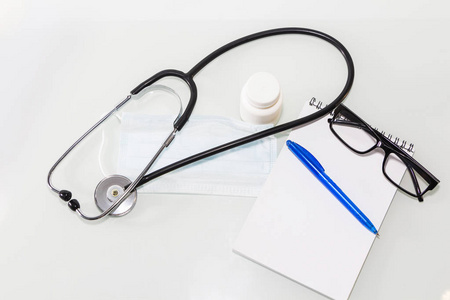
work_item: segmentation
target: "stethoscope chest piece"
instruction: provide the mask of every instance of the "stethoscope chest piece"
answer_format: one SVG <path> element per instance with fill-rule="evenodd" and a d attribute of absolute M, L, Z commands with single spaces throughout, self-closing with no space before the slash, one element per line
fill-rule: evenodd
<path fill-rule="evenodd" d="M 112 175 L 107 177 L 100 181 L 95 190 L 94 196 L 96 205 L 102 212 L 106 210 L 112 206 L 116 200 L 117 200 L 123 195 L 125 191 L 124 187 L 129 185 L 133 182 L 126 177 L 119 175 Z M 135 189 L 121 205 L 111 212 L 109 215 L 114 216 L 122 216 L 128 214 L 132 210 L 136 203 L 137 197 L 137 193 Z"/>

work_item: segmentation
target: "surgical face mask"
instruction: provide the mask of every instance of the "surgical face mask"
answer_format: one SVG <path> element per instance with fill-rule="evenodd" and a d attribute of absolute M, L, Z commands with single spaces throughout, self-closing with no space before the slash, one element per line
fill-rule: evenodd
<path fill-rule="evenodd" d="M 208 158 L 159 177 L 139 188 L 139 193 L 172 193 L 205 194 L 243 196 L 257 196 L 265 181 L 277 157 L 277 146 L 275 137 L 268 137 Z M 182 159 L 241 137 L 266 129 L 272 125 L 254 125 L 231 119 L 217 116 L 193 116 L 183 129 L 179 132 L 174 140 L 155 163 L 150 172 Z M 123 113 L 121 122 L 120 143 L 118 166 L 118 173 L 134 180 L 154 154 L 172 129 L 173 116 L 148 115 L 133 113 Z"/>

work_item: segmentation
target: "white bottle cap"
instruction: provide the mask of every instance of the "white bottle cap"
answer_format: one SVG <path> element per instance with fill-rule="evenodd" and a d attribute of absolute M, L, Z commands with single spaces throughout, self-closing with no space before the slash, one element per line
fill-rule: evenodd
<path fill-rule="evenodd" d="M 251 76 L 243 88 L 241 93 L 240 110 L 240 114 L 243 121 L 255 124 L 270 124 L 268 123 L 276 124 L 280 116 L 282 104 L 282 95 L 280 86 L 277 80 L 272 74 L 265 72 L 258 72 Z"/>

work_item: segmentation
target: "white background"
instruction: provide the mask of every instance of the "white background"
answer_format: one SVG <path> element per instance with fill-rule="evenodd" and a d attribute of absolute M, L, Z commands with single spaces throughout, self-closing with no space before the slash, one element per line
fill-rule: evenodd
<path fill-rule="evenodd" d="M 2 133 L 0 152 L 0 299 L 324 299 L 321 295 L 240 257 L 231 252 L 232 245 L 255 199 L 251 198 L 175 195 L 140 196 L 136 208 L 129 216 L 91 223 L 81 221 L 46 185 L 47 172 L 55 161 L 84 131 L 139 83 L 162 69 L 171 68 L 187 71 L 203 57 L 223 44 L 245 35 L 270 28 L 292 26 L 313 28 L 331 34 L 347 47 L 355 61 L 356 79 L 346 104 L 369 122 L 415 143 L 417 159 L 441 180 L 441 184 L 420 203 L 398 192 L 380 230 L 382 238 L 376 241 L 361 272 L 350 299 L 450 299 L 450 213 L 448 114 L 450 98 L 450 6 L 447 1 L 202 1 L 123 1 L 11 1 L 0 0 L 0 122 Z M 327 45 L 310 38 L 281 37 L 247 46 L 216 61 L 196 77 L 199 93 L 198 105 L 194 113 L 221 114 L 238 117 L 238 97 L 240 89 L 250 74 L 263 68 L 276 74 L 287 97 L 282 122 L 296 117 L 302 104 L 313 96 L 328 102 L 336 95 L 345 75 L 345 68 L 338 53 Z M 91 200 L 92 190 L 74 189 L 75 195 L 91 214 L 96 212 Z M 71 169 L 63 169 L 58 174 L 75 186 L 92 181 L 89 175 L 71 177 Z M 307 48 L 294 56 L 288 49 Z M 314 53 L 325 56 L 323 60 L 314 58 Z"/>

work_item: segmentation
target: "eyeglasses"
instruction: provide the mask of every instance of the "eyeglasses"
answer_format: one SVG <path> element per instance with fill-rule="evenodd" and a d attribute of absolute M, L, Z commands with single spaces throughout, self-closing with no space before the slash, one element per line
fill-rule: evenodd
<path fill-rule="evenodd" d="M 398 188 L 409 195 L 417 198 L 421 203 L 423 200 L 423 195 L 428 191 L 432 190 L 440 181 L 399 146 L 381 133 L 377 131 L 346 107 L 341 105 L 335 109 L 332 117 L 328 121 L 330 125 L 330 129 L 337 138 L 350 149 L 359 154 L 366 154 L 378 148 L 382 149 L 385 155 L 382 165 L 382 172 L 388 180 Z M 393 170 L 397 168 L 400 164 L 406 165 L 407 175 L 403 180 L 394 176 Z"/>

